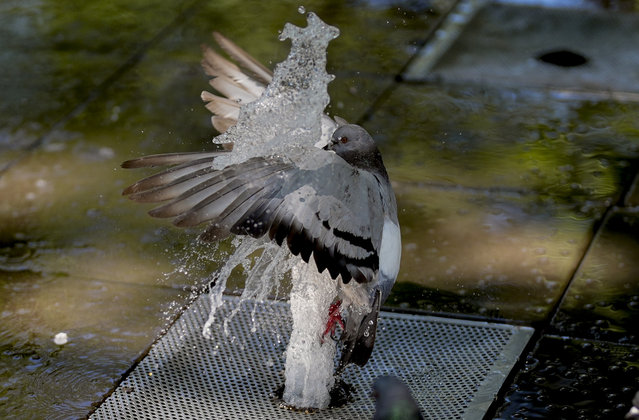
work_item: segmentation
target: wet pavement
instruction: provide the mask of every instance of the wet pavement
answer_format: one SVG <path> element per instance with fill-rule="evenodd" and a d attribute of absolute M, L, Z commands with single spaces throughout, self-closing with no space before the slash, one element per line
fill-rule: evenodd
<path fill-rule="evenodd" d="M 337 77 L 328 90 L 332 99 L 329 112 L 363 124 L 378 141 L 397 194 L 403 238 L 403 257 L 399 280 L 387 305 L 432 313 L 534 326 L 536 335 L 490 411 L 489 417 L 621 418 L 639 387 L 639 211 L 639 100 L 636 83 L 639 54 L 630 47 L 639 43 L 639 15 L 634 2 L 563 1 L 561 9 L 539 8 L 531 2 L 439 1 L 304 2 L 305 8 L 341 30 L 341 36 L 330 45 L 328 71 Z M 147 153 L 204 149 L 214 133 L 198 95 L 208 84 L 199 66 L 201 44 L 212 43 L 211 30 L 221 31 L 269 66 L 284 59 L 288 47 L 276 38 L 285 21 L 303 25 L 297 2 L 243 2 L 242 12 L 223 1 L 112 1 L 84 5 L 63 1 L 9 1 L 0 4 L 0 387 L 0 418 L 83 418 L 99 403 L 204 283 L 217 266 L 214 247 L 193 243 L 198 229 L 183 231 L 147 216 L 144 209 L 121 197 L 120 190 L 141 175 L 118 168 L 121 161 Z M 58 332 L 67 332 L 69 342 L 61 346 L 52 341 Z M 588 59 L 578 64 L 567 51 Z"/>

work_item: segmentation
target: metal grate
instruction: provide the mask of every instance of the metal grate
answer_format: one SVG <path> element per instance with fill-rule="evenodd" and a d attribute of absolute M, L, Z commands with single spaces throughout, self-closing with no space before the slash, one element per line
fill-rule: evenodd
<path fill-rule="evenodd" d="M 239 419 L 280 419 L 309 418 L 309 415 L 282 409 L 271 397 L 275 389 L 283 383 L 284 357 L 291 323 L 288 305 L 282 302 L 257 303 L 227 296 L 218 312 L 219 318 L 210 340 L 203 337 L 202 328 L 209 314 L 209 297 L 203 294 L 192 305 L 105 402 L 91 415 L 92 419 Z M 378 326 L 377 342 L 371 359 L 364 368 L 350 366 L 344 375 L 344 380 L 355 386 L 355 400 L 343 407 L 324 410 L 312 415 L 312 419 L 370 419 L 374 412 L 374 402 L 370 394 L 372 381 L 382 374 L 392 374 L 401 378 L 410 387 L 426 418 L 442 419 L 481 418 L 533 332 L 532 328 L 423 316 L 382 312 Z"/>

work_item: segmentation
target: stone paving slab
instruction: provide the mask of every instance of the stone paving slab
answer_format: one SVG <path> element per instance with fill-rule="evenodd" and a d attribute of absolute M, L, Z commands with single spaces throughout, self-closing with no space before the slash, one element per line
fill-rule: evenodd
<path fill-rule="evenodd" d="M 580 217 L 570 206 L 540 203 L 537 196 L 521 196 L 496 193 L 484 193 L 459 189 L 441 189 L 398 183 L 396 193 L 401 211 L 400 220 L 403 244 L 402 267 L 388 304 L 439 312 L 453 312 L 532 322 L 544 320 L 562 295 L 590 240 L 594 218 Z"/>
<path fill-rule="evenodd" d="M 639 172 L 638 172 L 626 196 L 624 201 L 624 205 L 628 207 L 639 207 Z"/>
<path fill-rule="evenodd" d="M 7 272 L 28 271 L 63 274 L 73 277 L 86 277 L 108 281 L 112 280 L 145 285 L 169 284 L 177 288 L 194 282 L 178 275 L 164 275 L 175 271 L 174 263 L 185 257 L 191 249 L 185 246 L 187 238 L 185 232 L 169 231 L 161 225 L 153 224 L 142 208 L 139 215 L 129 211 L 130 202 L 118 194 L 125 184 L 114 168 L 118 163 L 112 148 L 94 146 L 85 141 L 67 141 L 60 150 L 42 150 L 34 152 L 0 177 L 0 194 L 4 198 L 0 203 L 0 270 Z"/>
<path fill-rule="evenodd" d="M 594 229 L 608 206 L 618 201 L 631 182 L 636 170 L 630 163 L 639 155 L 639 128 L 633 116 L 636 105 L 610 102 L 560 101 L 543 92 L 453 86 L 399 85 L 377 108 L 365 125 L 379 141 L 385 162 L 396 185 L 404 243 L 402 270 L 390 303 L 430 310 L 469 313 L 530 321 L 542 321 L 552 310 L 579 264 Z"/>
<path fill-rule="evenodd" d="M 8 0 L 0 4 L 0 86 L 2 93 L 0 110 L 0 168 L 10 162 L 12 156 L 6 156 L 4 152 L 24 149 L 35 143 L 51 129 L 55 123 L 61 120 L 90 96 L 92 92 L 156 35 L 160 29 L 176 18 L 189 2 L 182 0 L 165 1 L 160 3 L 150 0 L 95 2 Z"/>
<path fill-rule="evenodd" d="M 638 324 L 639 316 L 639 215 L 635 210 L 615 209 L 606 219 L 590 247 L 586 256 L 575 276 L 559 309 L 553 320 L 553 330 L 560 335 L 628 344 L 639 344 Z"/>
<path fill-rule="evenodd" d="M 538 194 L 541 198 L 570 203 L 586 215 L 602 215 L 602 209 L 617 201 L 635 176 L 631 161 L 639 156 L 639 123 L 634 116 L 639 110 L 639 105 L 602 101 L 598 102 L 559 100 L 549 93 L 529 90 L 401 84 L 376 109 L 365 125 L 375 136 L 383 152 L 385 164 L 391 167 L 393 179 L 400 182 L 417 182 L 424 185 L 455 186 L 509 193 Z"/>
<path fill-rule="evenodd" d="M 3 272 L 0 281 L 0 387 L 0 413 L 2 418 L 80 418 L 87 415 L 92 403 L 100 400 L 118 377 L 125 372 L 179 308 L 170 302 L 186 302 L 181 291 L 164 287 L 142 287 L 138 285 L 67 276 L 63 274 L 45 274 L 27 271 Z M 54 339 L 58 333 L 66 333 L 68 342 L 63 345 L 55 344 Z"/>
<path fill-rule="evenodd" d="M 551 88 L 598 92 L 629 92 L 628 99 L 639 101 L 639 76 L 634 69 L 639 65 L 639 54 L 634 52 L 639 41 L 639 15 L 588 10 L 516 6 L 477 1 L 467 2 L 473 8 L 479 8 L 450 48 L 436 62 L 429 58 L 430 49 L 425 49 L 403 76 L 410 80 L 434 80 L 450 83 L 474 83 L 484 85 Z"/>

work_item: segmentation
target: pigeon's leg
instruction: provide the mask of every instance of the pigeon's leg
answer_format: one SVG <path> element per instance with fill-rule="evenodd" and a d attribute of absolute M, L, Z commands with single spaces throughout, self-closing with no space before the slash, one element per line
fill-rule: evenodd
<path fill-rule="evenodd" d="M 322 343 L 324 342 L 324 338 L 329 332 L 332 339 L 334 335 L 338 324 L 342 329 L 346 328 L 340 312 L 341 301 L 337 299 L 337 301 L 330 305 L 328 319 L 325 330 L 322 335 Z"/>

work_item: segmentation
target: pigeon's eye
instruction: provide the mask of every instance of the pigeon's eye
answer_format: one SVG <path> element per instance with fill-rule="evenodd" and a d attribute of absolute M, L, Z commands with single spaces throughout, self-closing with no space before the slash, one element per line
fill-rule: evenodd
<path fill-rule="evenodd" d="M 338 141 L 343 144 L 348 142 L 348 138 L 346 136 L 342 136 L 338 138 Z"/>

